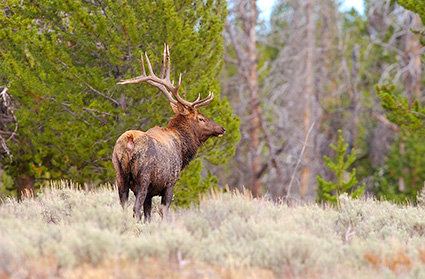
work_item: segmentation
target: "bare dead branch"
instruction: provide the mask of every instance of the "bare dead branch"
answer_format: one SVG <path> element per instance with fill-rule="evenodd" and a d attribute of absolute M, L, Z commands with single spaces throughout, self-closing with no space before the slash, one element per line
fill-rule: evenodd
<path fill-rule="evenodd" d="M 12 107 L 12 103 L 10 95 L 7 93 L 8 89 L 7 87 L 4 87 L 0 94 L 0 99 L 1 97 L 2 104 L 5 109 L 7 113 L 11 118 L 13 120 L 9 121 L 15 124 L 15 128 L 14 129 L 7 139 L 2 139 L 6 142 L 10 140 L 15 137 L 18 129 L 18 122 L 16 117 L 14 113 L 14 111 Z"/>
<path fill-rule="evenodd" d="M 10 150 L 8 146 L 7 145 L 6 141 L 0 134 L 0 139 L 1 145 L 5 152 L 12 161 L 13 159 L 13 155 Z"/>
<path fill-rule="evenodd" d="M 273 144 L 272 141 L 270 133 L 262 116 L 261 108 L 259 108 L 258 119 L 259 117 L 261 129 L 263 130 L 264 135 L 267 147 L 269 148 L 271 156 L 271 161 L 277 173 L 280 180 L 283 181 L 284 176 L 283 176 L 282 172 L 283 168 L 279 161 L 277 157 L 277 152 L 276 152 Z"/>
<path fill-rule="evenodd" d="M 83 110 L 90 114 L 90 115 L 96 119 L 104 125 L 106 126 L 107 124 L 107 122 L 106 122 L 94 114 L 90 109 L 84 108 L 83 109 Z"/>
<path fill-rule="evenodd" d="M 315 122 L 313 122 L 313 123 L 310 127 L 305 138 L 301 152 L 295 167 L 289 184 L 287 190 L 287 192 L 284 198 L 285 198 L 285 202 L 287 203 L 290 196 L 290 194 L 293 182 L 295 178 L 296 173 L 300 164 L 304 153 L 307 146 L 307 144 L 310 134 L 312 130 L 315 125 Z"/>
<path fill-rule="evenodd" d="M 113 103 L 119 107 L 120 107 L 120 103 L 114 99 L 107 96 L 101 92 L 95 89 L 87 83 L 84 81 L 82 81 L 92 92 L 100 96 L 101 96 L 106 99 Z"/>
<path fill-rule="evenodd" d="M 100 114 L 112 117 L 112 118 L 117 119 L 118 117 L 116 115 L 109 113 L 101 111 L 100 111 L 93 109 L 88 108 L 84 108 L 85 110 Z"/>
<path fill-rule="evenodd" d="M 263 164 L 263 165 L 261 169 L 257 174 L 258 179 L 259 178 L 263 176 L 263 175 L 267 170 L 272 163 L 271 160 L 270 160 Z M 277 156 L 285 150 L 284 146 L 281 147 L 275 151 L 275 156 Z"/>
<path fill-rule="evenodd" d="M 381 115 L 378 114 L 371 110 L 369 112 L 371 116 L 389 128 L 393 131 L 397 133 L 401 132 L 401 130 L 399 126 L 389 121 L 385 116 Z"/>
<path fill-rule="evenodd" d="M 76 75 L 74 73 L 74 77 L 81 81 L 84 85 L 88 87 L 92 92 L 108 100 L 112 103 L 119 107 L 122 107 L 120 103 L 116 100 L 108 96 L 97 90 L 90 85 L 86 82 Z M 63 65 L 64 67 L 69 68 L 69 65 L 62 61 L 58 58 L 56 58 L 56 61 Z"/>

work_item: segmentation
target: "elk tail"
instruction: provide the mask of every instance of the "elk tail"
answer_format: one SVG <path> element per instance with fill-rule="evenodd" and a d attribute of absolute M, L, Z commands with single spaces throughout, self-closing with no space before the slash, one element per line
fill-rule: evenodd
<path fill-rule="evenodd" d="M 127 140 L 126 148 L 130 158 L 131 160 L 133 150 L 134 148 L 134 139 L 132 134 L 129 135 L 128 134 L 126 138 Z"/>

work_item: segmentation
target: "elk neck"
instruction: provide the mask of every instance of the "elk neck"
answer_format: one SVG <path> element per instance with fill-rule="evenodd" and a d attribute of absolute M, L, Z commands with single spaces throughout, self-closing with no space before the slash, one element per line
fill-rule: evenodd
<path fill-rule="evenodd" d="M 180 142 L 182 154 L 182 169 L 187 166 L 194 157 L 198 149 L 203 142 L 199 139 L 194 128 L 191 124 L 189 119 L 185 116 L 180 114 L 171 119 L 167 127 L 169 129 L 175 131 L 178 136 L 178 141 Z"/>

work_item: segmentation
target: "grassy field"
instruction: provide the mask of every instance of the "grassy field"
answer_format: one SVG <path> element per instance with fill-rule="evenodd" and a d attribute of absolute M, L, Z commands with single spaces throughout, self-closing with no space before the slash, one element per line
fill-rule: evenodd
<path fill-rule="evenodd" d="M 117 193 L 112 189 L 104 188 L 89 192 L 58 186 L 47 188 L 34 199 L 18 203 L 12 199 L 4 200 L 0 207 L 0 279 L 5 278 L 425 278 L 425 207 L 401 206 L 373 200 L 354 200 L 341 196 L 341 209 L 311 205 L 289 207 L 260 199 L 252 199 L 249 194 L 215 193 L 203 199 L 199 205 L 190 209 L 173 211 L 168 221 L 161 221 L 157 211 L 159 200 L 155 201 L 153 222 L 146 224 L 137 223 L 132 217 L 131 205 L 125 211 L 120 208 Z"/>

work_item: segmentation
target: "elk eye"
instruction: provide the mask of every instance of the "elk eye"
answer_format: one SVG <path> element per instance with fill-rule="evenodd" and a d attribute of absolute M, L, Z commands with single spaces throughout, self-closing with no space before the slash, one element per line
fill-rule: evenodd
<path fill-rule="evenodd" d="M 200 121 L 205 122 L 204 118 L 200 117 L 199 120 Z"/>

